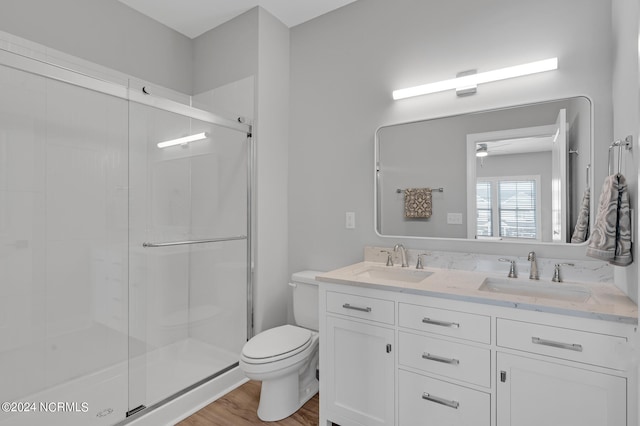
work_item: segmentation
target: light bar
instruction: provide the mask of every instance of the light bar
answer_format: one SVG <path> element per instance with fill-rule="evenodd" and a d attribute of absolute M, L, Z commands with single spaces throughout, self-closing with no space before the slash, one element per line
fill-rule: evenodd
<path fill-rule="evenodd" d="M 208 137 L 207 133 L 202 132 L 204 133 L 200 133 L 180 138 L 165 141 L 157 144 L 157 148 L 163 148 L 176 145 L 180 145 L 204 139 Z"/>
<path fill-rule="evenodd" d="M 454 89 L 474 86 L 478 84 L 491 82 L 543 72 L 558 69 L 558 57 L 548 59 L 515 66 L 465 76 L 447 80 L 393 91 L 393 99 L 396 100 Z"/>

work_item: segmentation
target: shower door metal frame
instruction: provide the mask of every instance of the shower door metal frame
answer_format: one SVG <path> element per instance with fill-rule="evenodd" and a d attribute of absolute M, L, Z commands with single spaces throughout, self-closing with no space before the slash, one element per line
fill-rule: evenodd
<path fill-rule="evenodd" d="M 255 152 L 254 139 L 252 135 L 252 125 L 244 123 L 244 119 L 240 117 L 234 121 L 200 109 L 168 99 L 155 96 L 145 91 L 133 89 L 122 84 L 96 77 L 40 59 L 15 52 L 0 46 L 0 65 L 21 71 L 119 98 L 130 102 L 134 102 L 202 121 L 226 128 L 245 133 L 247 138 L 247 235 L 222 238 L 213 238 L 206 240 L 171 242 L 171 245 L 179 244 L 212 242 L 231 239 L 247 239 L 247 273 L 246 277 L 247 293 L 247 340 L 253 335 L 253 277 L 254 263 L 253 240 L 255 221 L 253 217 L 255 173 Z M 205 383 L 236 367 L 236 363 L 150 406 L 140 410 L 115 425 L 124 425 Z"/>

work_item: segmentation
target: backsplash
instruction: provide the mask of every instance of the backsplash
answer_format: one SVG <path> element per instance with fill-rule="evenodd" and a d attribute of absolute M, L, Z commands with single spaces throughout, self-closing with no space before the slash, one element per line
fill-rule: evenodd
<path fill-rule="evenodd" d="M 429 253 L 423 257 L 423 263 L 426 268 L 430 267 L 492 273 L 493 274 L 502 274 L 506 277 L 509 270 L 509 264 L 497 260 L 502 257 L 515 260 L 518 277 L 526 279 L 529 275 L 530 263 L 526 257 L 490 255 L 475 253 L 466 253 L 411 249 L 407 247 L 406 250 L 408 263 L 410 268 L 415 268 L 418 254 Z M 553 275 L 554 265 L 558 263 L 571 263 L 576 266 L 562 266 L 562 277 L 564 281 L 593 282 L 608 282 L 613 283 L 613 268 L 606 262 L 595 260 L 586 260 L 582 261 L 561 259 L 537 258 L 539 275 L 541 280 L 550 281 Z M 386 250 L 391 252 L 395 265 L 400 265 L 400 253 L 393 253 L 393 247 L 379 247 L 365 246 L 364 253 L 364 261 L 387 263 L 387 254 L 381 251 Z"/>

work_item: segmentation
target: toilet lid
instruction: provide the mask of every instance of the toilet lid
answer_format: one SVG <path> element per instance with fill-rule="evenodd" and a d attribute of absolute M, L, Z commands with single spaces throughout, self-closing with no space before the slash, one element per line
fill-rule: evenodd
<path fill-rule="evenodd" d="M 286 354 L 295 351 L 308 344 L 312 335 L 311 331 L 300 327 L 289 325 L 279 326 L 260 333 L 248 341 L 243 348 L 243 355 L 248 358 L 257 359 L 264 359 Z"/>

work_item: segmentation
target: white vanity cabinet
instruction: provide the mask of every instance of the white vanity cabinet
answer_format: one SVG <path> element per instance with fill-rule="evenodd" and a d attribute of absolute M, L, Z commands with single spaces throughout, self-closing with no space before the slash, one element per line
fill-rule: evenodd
<path fill-rule="evenodd" d="M 491 349 L 487 346 L 490 342 L 490 317 L 463 312 L 436 308 L 432 306 L 399 302 L 398 355 L 399 378 L 398 385 L 398 417 L 397 424 L 409 426 L 418 425 L 469 425 L 490 426 Z"/>
<path fill-rule="evenodd" d="M 497 346 L 515 349 L 524 353 L 497 353 L 497 370 L 499 379 L 497 385 L 497 426 L 531 426 L 549 423 L 552 418 L 554 424 L 566 426 L 627 426 L 627 379 L 623 372 L 628 354 L 627 339 L 623 337 L 503 319 L 499 318 L 497 322 Z M 531 354 L 545 355 L 545 358 L 532 359 Z"/>
<path fill-rule="evenodd" d="M 320 282 L 320 426 L 362 426 L 385 425 L 412 426 L 526 426 L 551 425 L 574 426 L 637 426 L 637 367 L 633 347 L 637 326 L 628 323 L 552 313 L 486 303 L 479 299 L 463 300 L 356 285 Z"/>
<path fill-rule="evenodd" d="M 341 292 L 324 292 L 326 303 L 325 315 L 321 315 L 321 334 L 324 341 L 321 358 L 324 372 L 321 373 L 321 383 L 326 384 L 323 388 L 323 403 L 332 414 L 331 419 L 342 426 L 356 425 L 369 426 L 385 426 L 394 424 L 395 412 L 394 408 L 395 364 L 394 360 L 395 342 L 395 330 L 389 327 L 394 325 L 395 309 L 393 301 L 360 296 Z"/>

